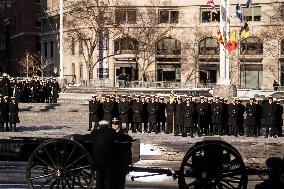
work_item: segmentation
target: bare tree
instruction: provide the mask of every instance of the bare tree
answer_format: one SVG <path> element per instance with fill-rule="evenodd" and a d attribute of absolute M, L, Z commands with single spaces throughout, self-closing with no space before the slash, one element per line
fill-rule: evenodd
<path fill-rule="evenodd" d="M 112 9 L 107 3 L 96 1 L 79 1 L 71 6 L 66 16 L 67 17 L 65 27 L 67 30 L 70 37 L 69 39 L 75 39 L 75 42 L 79 42 L 79 53 L 83 58 L 87 71 L 87 79 L 90 84 L 90 79 L 94 68 L 98 62 L 104 59 L 109 57 L 109 55 L 103 56 L 99 55 L 94 61 L 94 56 L 97 49 L 104 49 L 105 41 L 108 40 L 109 29 L 112 24 Z"/>
<path fill-rule="evenodd" d="M 27 51 L 24 56 L 20 61 L 20 68 L 22 71 L 22 75 L 26 75 L 24 76 L 29 77 L 36 75 L 43 77 L 44 75 L 44 71 L 47 67 L 53 63 L 54 62 L 50 59 L 47 59 L 44 61 L 41 60 L 41 54 L 38 52 L 29 52 Z"/>
<path fill-rule="evenodd" d="M 156 44 L 158 40 L 163 38 L 167 36 L 170 32 L 173 26 L 169 24 L 161 25 L 157 17 L 157 12 L 156 5 L 160 4 L 160 0 L 149 0 L 149 6 L 142 8 L 136 9 L 135 5 L 131 4 L 131 2 L 125 1 L 123 5 L 129 9 L 133 8 L 136 12 L 136 16 L 135 23 L 130 24 L 126 22 L 120 22 L 116 21 L 115 26 L 115 32 L 118 36 L 135 39 L 130 41 L 132 48 L 132 52 L 135 57 L 136 62 L 139 67 L 139 78 L 141 81 L 145 75 L 150 79 L 155 80 L 155 78 L 151 78 L 154 74 L 155 70 L 150 70 L 149 67 L 157 62 L 155 58 L 156 54 Z M 165 1 L 164 6 L 170 5 L 172 3 L 169 1 Z M 120 1 L 120 5 L 122 4 Z"/>

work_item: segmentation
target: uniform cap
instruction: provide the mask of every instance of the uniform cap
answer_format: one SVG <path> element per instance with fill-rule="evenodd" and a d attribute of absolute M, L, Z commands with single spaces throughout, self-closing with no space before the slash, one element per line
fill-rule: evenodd
<path fill-rule="evenodd" d="M 273 99 L 273 97 L 272 96 L 268 96 L 268 99 Z"/>
<path fill-rule="evenodd" d="M 115 117 L 115 118 L 112 119 L 112 123 L 119 123 L 121 121 Z"/>
<path fill-rule="evenodd" d="M 12 100 L 15 100 L 17 98 L 15 97 L 11 97 Z M 6 99 L 8 99 L 8 96 L 3 97 Z"/>
<path fill-rule="evenodd" d="M 220 98 L 220 96 L 215 96 L 215 98 Z"/>
<path fill-rule="evenodd" d="M 7 73 L 2 73 L 4 74 L 1 76 L 6 77 L 8 76 Z"/>
<path fill-rule="evenodd" d="M 101 126 L 104 125 L 109 125 L 109 122 L 105 120 L 102 120 L 97 123 Z"/>

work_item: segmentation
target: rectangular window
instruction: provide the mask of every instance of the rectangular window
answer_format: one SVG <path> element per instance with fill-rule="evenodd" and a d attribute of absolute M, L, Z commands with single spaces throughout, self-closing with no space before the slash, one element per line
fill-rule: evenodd
<path fill-rule="evenodd" d="M 52 40 L 50 43 L 50 55 L 52 59 L 54 56 L 54 45 Z"/>
<path fill-rule="evenodd" d="M 76 77 L 75 63 L 72 63 L 72 76 L 73 78 Z"/>
<path fill-rule="evenodd" d="M 211 9 L 201 9 L 201 21 L 202 23 L 211 22 L 220 22 L 220 10 L 217 10 L 217 13 L 211 11 Z"/>
<path fill-rule="evenodd" d="M 115 11 L 115 19 L 116 23 L 136 23 L 136 10 L 128 10 L 124 9 L 120 9 Z"/>
<path fill-rule="evenodd" d="M 75 40 L 73 37 L 71 40 L 71 49 L 70 47 L 71 51 L 71 55 L 75 55 Z"/>
<path fill-rule="evenodd" d="M 81 38 L 79 41 L 79 54 L 82 55 L 83 53 L 83 40 Z"/>
<path fill-rule="evenodd" d="M 81 79 L 83 79 L 83 65 L 81 63 L 80 68 L 80 69 L 79 72 L 80 70 L 79 77 Z"/>
<path fill-rule="evenodd" d="M 159 10 L 159 23 L 178 23 L 179 17 L 179 12 L 176 10 Z"/>
<path fill-rule="evenodd" d="M 249 21 L 261 21 L 261 7 L 254 7 L 250 8 L 244 8 L 242 9 L 243 13 L 243 19 Z"/>

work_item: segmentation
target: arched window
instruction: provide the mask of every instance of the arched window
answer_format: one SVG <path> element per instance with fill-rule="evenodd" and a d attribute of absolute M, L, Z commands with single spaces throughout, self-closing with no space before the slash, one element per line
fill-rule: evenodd
<path fill-rule="evenodd" d="M 240 44 L 240 53 L 243 55 L 262 55 L 263 53 L 263 41 L 256 37 L 250 37 L 246 39 L 243 39 Z"/>
<path fill-rule="evenodd" d="M 114 50 L 115 54 L 132 54 L 138 51 L 138 44 L 137 40 L 132 38 L 126 37 L 122 38 L 120 38 L 116 40 L 115 39 L 114 46 Z"/>
<path fill-rule="evenodd" d="M 212 37 L 210 37 L 202 39 L 199 43 L 199 54 L 202 55 L 218 55 L 219 53 L 219 44 L 216 38 Z"/>
<path fill-rule="evenodd" d="M 177 39 L 171 38 L 166 38 L 159 40 L 157 43 L 157 55 L 181 55 L 181 43 Z"/>
<path fill-rule="evenodd" d="M 280 50 L 282 56 L 283 54 L 284 56 L 284 38 L 283 38 L 280 45 L 281 51 Z"/>

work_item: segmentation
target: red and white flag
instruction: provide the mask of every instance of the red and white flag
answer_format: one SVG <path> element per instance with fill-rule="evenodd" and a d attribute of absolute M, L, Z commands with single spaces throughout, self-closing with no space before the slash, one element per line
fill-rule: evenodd
<path fill-rule="evenodd" d="M 215 6 L 214 0 L 208 0 L 207 3 L 207 5 L 210 5 L 212 9 L 211 12 L 213 12 L 217 14 L 218 13 Z"/>

